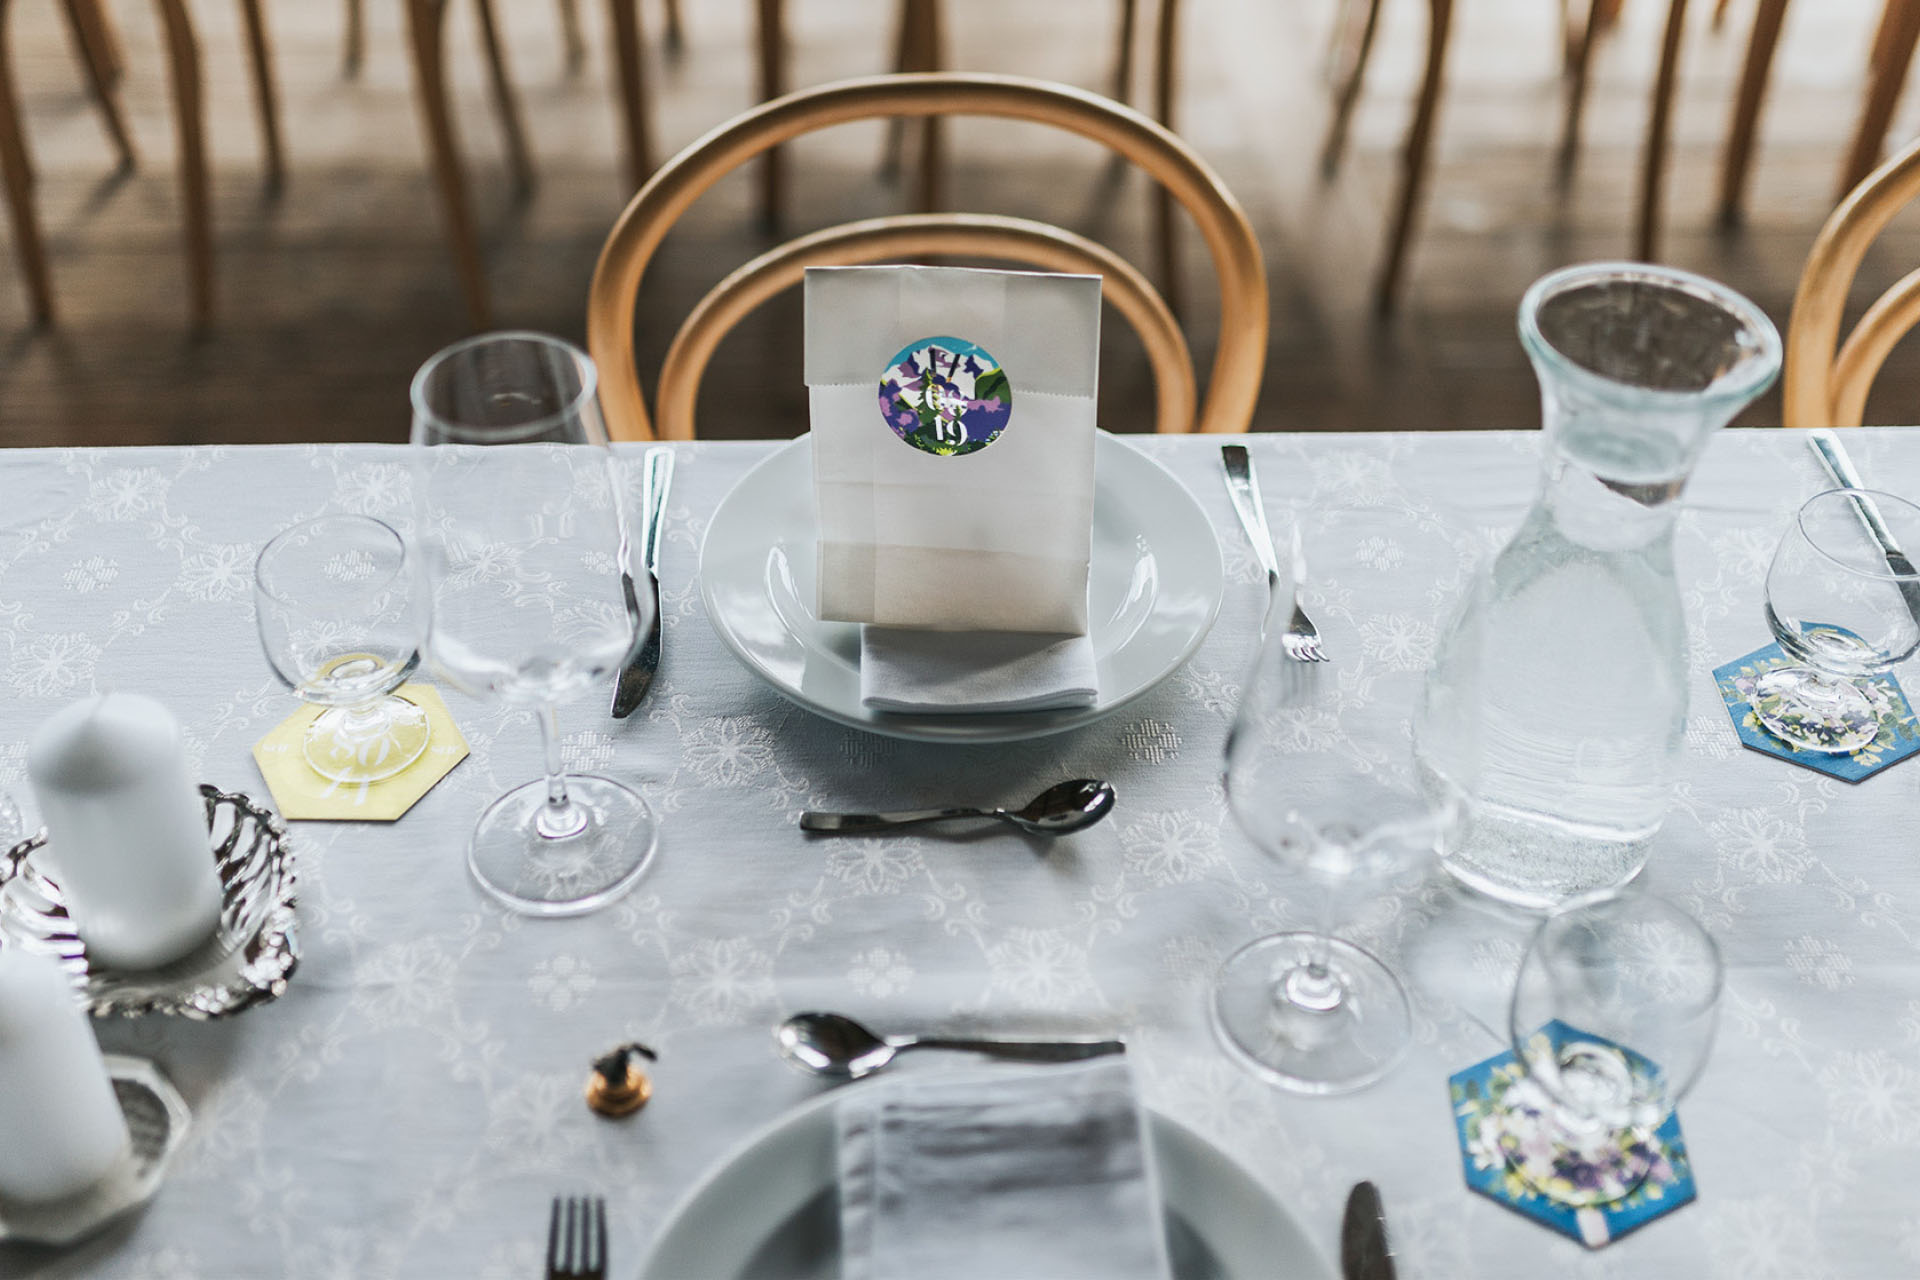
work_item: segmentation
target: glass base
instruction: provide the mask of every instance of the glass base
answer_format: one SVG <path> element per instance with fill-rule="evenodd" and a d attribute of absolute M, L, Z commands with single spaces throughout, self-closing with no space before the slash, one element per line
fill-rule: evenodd
<path fill-rule="evenodd" d="M 427 712 L 406 698 L 390 695 L 368 709 L 333 707 L 323 712 L 309 727 L 303 741 L 303 753 L 309 765 L 320 775 L 336 782 L 355 784 L 373 783 L 396 775 L 419 759 L 429 743 L 431 732 Z"/>
<path fill-rule="evenodd" d="M 1874 742 L 1881 728 L 1878 711 L 1869 695 L 1850 680 L 1829 675 L 1811 667 L 1797 666 L 1772 669 L 1756 681 L 1751 704 L 1758 719 L 1771 734 L 1797 749 L 1826 754 L 1850 754 Z"/>
<path fill-rule="evenodd" d="M 1325 1095 L 1359 1089 L 1384 1077 L 1405 1054 L 1411 1039 L 1410 1007 L 1404 987 L 1382 961 L 1351 943 L 1297 931 L 1260 938 L 1230 956 L 1216 979 L 1211 1008 L 1212 1027 L 1231 1057 L 1271 1083 L 1294 1092 Z M 1328 949 L 1326 974 L 1314 975 L 1310 966 L 1322 946 Z"/>
<path fill-rule="evenodd" d="M 618 782 L 597 776 L 565 775 L 568 807 L 557 811 L 549 804 L 546 779 L 537 780 L 506 793 L 483 813 L 469 843 L 468 865 L 479 886 L 509 908 L 524 914 L 547 916 L 581 915 L 613 902 L 633 887 L 649 865 L 657 844 L 657 826 L 651 809 L 640 795 Z"/>

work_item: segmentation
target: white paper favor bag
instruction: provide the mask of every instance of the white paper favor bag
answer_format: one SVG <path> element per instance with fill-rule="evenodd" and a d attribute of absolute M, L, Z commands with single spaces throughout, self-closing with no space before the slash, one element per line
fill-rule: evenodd
<path fill-rule="evenodd" d="M 1100 277 L 949 268 L 889 267 L 809 268 L 805 280 L 806 356 L 819 532 L 818 613 L 822 619 L 912 628 L 1085 634 L 1092 506 Z"/>

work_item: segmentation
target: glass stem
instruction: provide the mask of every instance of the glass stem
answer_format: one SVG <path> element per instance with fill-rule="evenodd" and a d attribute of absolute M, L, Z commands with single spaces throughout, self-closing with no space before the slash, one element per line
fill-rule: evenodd
<path fill-rule="evenodd" d="M 587 824 L 587 814 L 571 800 L 567 792 L 562 764 L 556 713 L 552 704 L 544 704 L 536 713 L 541 732 L 544 752 L 547 799 L 535 822 L 539 834 L 552 840 L 577 835 Z"/>
<path fill-rule="evenodd" d="M 1338 1009 L 1346 997 L 1345 987 L 1331 968 L 1332 929 L 1337 918 L 1338 889 L 1329 883 L 1322 894 L 1317 926 L 1310 935 L 1310 946 L 1306 963 L 1291 970 L 1282 981 L 1282 993 L 1288 1002 L 1302 1009 L 1323 1013 Z"/>
<path fill-rule="evenodd" d="M 342 729 L 352 737 L 361 739 L 376 736 L 386 720 L 384 702 L 386 698 L 382 695 L 364 703 L 342 708 Z"/>

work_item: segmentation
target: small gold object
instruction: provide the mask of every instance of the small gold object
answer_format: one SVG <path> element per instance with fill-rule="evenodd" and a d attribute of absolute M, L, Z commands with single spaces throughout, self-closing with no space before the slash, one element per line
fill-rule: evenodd
<path fill-rule="evenodd" d="M 622 1045 L 595 1060 L 592 1073 L 585 1084 L 585 1097 L 590 1108 L 598 1114 L 613 1118 L 626 1116 L 642 1108 L 652 1096 L 651 1078 L 636 1064 L 637 1057 L 656 1062 L 657 1054 L 644 1045 L 635 1042 Z"/>

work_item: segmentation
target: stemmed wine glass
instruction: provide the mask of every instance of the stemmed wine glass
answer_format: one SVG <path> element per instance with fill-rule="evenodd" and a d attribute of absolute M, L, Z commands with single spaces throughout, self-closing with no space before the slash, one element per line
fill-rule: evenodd
<path fill-rule="evenodd" d="M 1511 1040 L 1525 1077 L 1504 1094 L 1499 1146 L 1513 1169 L 1553 1200 L 1576 1206 L 1606 1203 L 1626 1197 L 1667 1159 L 1657 1132 L 1705 1066 L 1712 1042 L 1723 977 L 1718 948 L 1704 928 L 1680 907 L 1650 893 L 1630 890 L 1576 899 L 1541 922 L 1522 959 L 1510 1013 Z"/>
<path fill-rule="evenodd" d="M 1343 903 L 1353 892 L 1378 887 L 1434 855 L 1459 822 L 1461 777 L 1423 793 L 1414 784 L 1404 715 L 1390 749 L 1356 740 L 1347 733 L 1337 706 L 1343 688 L 1340 662 L 1300 663 L 1285 655 L 1283 617 L 1271 621 L 1227 742 L 1225 780 L 1230 809 L 1239 825 L 1264 853 L 1310 880 L 1322 903 L 1317 929 L 1268 935 L 1244 946 L 1227 960 L 1213 986 L 1211 1013 L 1214 1029 L 1231 1056 L 1274 1084 L 1300 1093 L 1331 1094 L 1359 1088 L 1384 1076 L 1406 1051 L 1412 1030 L 1406 990 L 1386 963 L 1362 948 L 1331 934 Z M 1418 673 L 1375 676 L 1374 695 L 1413 703 Z"/>
<path fill-rule="evenodd" d="M 397 774 L 423 755 L 432 734 L 425 710 L 394 692 L 418 669 L 426 625 L 425 596 L 417 584 L 405 541 L 393 527 L 368 515 L 329 515 L 301 522 L 276 535 L 260 552 L 253 572 L 256 619 L 262 647 L 276 674 L 304 700 L 326 706 L 303 736 L 303 755 L 322 777 L 348 784 L 372 783 Z"/>
<path fill-rule="evenodd" d="M 1750 701 L 1759 720 L 1771 733 L 1798 749 L 1821 753 L 1851 753 L 1874 741 L 1880 730 L 1880 705 L 1859 681 L 1904 661 L 1920 647 L 1920 574 L 1899 548 L 1920 546 L 1920 507 L 1889 493 L 1836 488 L 1813 496 L 1799 510 L 1783 536 L 1768 573 L 1766 615 L 1773 634 L 1796 665 L 1773 669 L 1756 680 Z"/>
<path fill-rule="evenodd" d="M 427 651 L 434 669 L 458 689 L 534 712 L 545 746 L 545 777 L 509 791 L 483 812 L 469 844 L 469 867 L 481 886 L 511 908 L 535 915 L 570 915 L 596 909 L 630 889 L 647 867 L 656 845 L 655 816 L 640 794 L 613 779 L 563 773 L 555 712 L 557 703 L 605 683 L 632 652 L 649 619 L 632 615 L 633 597 L 622 592 L 621 573 L 628 546 L 619 484 L 597 400 L 595 367 L 585 353 L 558 339 L 531 333 L 496 333 L 472 338 L 441 351 L 418 371 L 412 385 L 418 543 L 435 604 Z M 652 608 L 649 596 L 639 593 L 639 610 Z"/>

